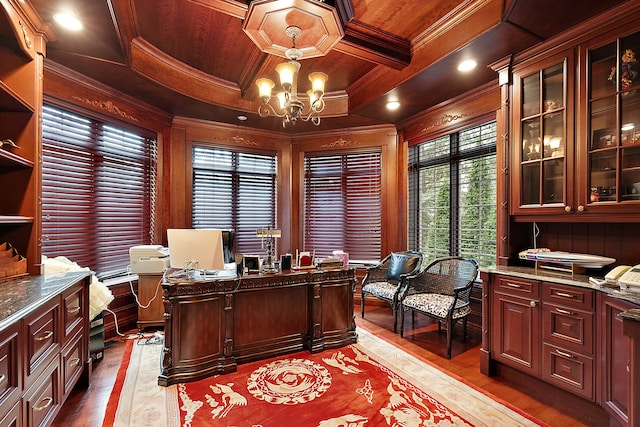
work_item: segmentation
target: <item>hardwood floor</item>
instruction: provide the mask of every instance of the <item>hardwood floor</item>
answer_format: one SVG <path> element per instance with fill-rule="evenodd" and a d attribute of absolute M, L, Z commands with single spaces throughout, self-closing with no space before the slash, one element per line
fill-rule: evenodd
<path fill-rule="evenodd" d="M 435 323 L 426 318 L 417 317 L 413 330 L 411 326 L 411 319 L 406 319 L 404 339 L 392 332 L 392 319 L 390 307 L 367 306 L 364 320 L 360 316 L 360 306 L 355 308 L 357 325 L 398 346 L 410 353 L 456 375 L 468 383 L 481 389 L 553 426 L 598 427 L 609 427 L 609 417 L 603 409 L 592 403 L 568 393 L 563 392 L 540 381 L 502 366 L 497 377 L 486 377 L 479 372 L 480 332 L 470 328 L 466 344 L 462 342 L 460 324 L 456 328 L 453 339 L 452 360 L 446 360 L 446 332 L 438 335 Z M 94 364 L 90 388 L 74 390 L 57 417 L 53 425 L 63 427 L 98 426 L 102 424 L 107 404 L 125 346 L 123 341 L 118 340 L 104 351 L 104 358 Z"/>

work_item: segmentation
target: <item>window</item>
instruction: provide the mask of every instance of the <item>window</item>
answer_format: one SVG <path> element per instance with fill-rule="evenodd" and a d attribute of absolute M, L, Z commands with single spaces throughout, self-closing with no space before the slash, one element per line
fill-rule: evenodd
<path fill-rule="evenodd" d="M 448 256 L 461 256 L 473 258 L 483 267 L 495 266 L 496 259 L 496 123 L 493 122 L 412 146 L 409 153 L 409 245 L 411 249 L 421 251 L 427 260 Z"/>
<path fill-rule="evenodd" d="M 355 153 L 324 155 L 309 155 L 305 157 L 304 198 L 304 251 L 315 251 L 316 256 L 330 256 L 333 250 L 343 250 L 349 254 L 350 259 L 365 260 L 376 260 L 381 258 L 381 152 L 376 152 Z"/>
<path fill-rule="evenodd" d="M 194 146 L 192 154 L 193 176 L 192 211 L 192 220 L 193 228 L 235 229 L 234 249 L 236 253 L 254 254 L 263 252 L 260 239 L 256 235 L 257 229 L 269 226 L 276 226 L 277 155 L 273 154 L 257 154 L 238 152 L 216 148 L 200 146 Z"/>
<path fill-rule="evenodd" d="M 42 253 L 49 257 L 64 256 L 84 267 L 89 267 L 102 279 L 126 273 L 130 261 L 129 250 L 131 246 L 152 243 L 155 192 L 156 148 L 155 140 L 143 135 L 48 105 L 43 105 L 42 228 Z"/>

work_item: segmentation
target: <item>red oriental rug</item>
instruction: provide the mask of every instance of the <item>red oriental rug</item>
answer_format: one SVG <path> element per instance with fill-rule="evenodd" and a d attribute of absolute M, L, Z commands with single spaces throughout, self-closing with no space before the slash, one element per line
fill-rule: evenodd
<path fill-rule="evenodd" d="M 240 365 L 237 372 L 194 382 L 166 387 L 157 386 L 159 371 L 161 345 L 137 345 L 129 342 L 106 412 L 103 426 L 189 426 L 262 427 L 417 426 L 541 426 L 545 424 L 488 396 L 359 328 L 359 343 L 342 348 L 314 354 L 305 351 L 284 356 Z"/>

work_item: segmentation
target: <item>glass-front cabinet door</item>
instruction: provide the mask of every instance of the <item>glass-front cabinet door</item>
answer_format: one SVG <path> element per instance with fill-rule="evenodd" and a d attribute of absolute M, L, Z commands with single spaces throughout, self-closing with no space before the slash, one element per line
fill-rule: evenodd
<path fill-rule="evenodd" d="M 517 170 L 516 177 L 512 191 L 512 213 L 529 213 L 533 214 L 537 211 L 545 213 L 564 213 L 571 191 L 568 187 L 567 176 L 568 167 L 567 158 L 567 71 L 567 57 L 548 62 L 546 66 L 520 71 L 514 73 L 515 116 L 513 133 L 515 142 L 512 167 Z"/>
<path fill-rule="evenodd" d="M 588 68 L 587 72 L 588 90 L 587 110 L 588 138 L 586 169 L 587 180 L 585 188 L 579 189 L 591 209 L 623 212 L 627 210 L 636 210 L 640 208 L 640 154 L 640 61 L 636 56 L 640 51 L 640 32 L 587 51 Z"/>

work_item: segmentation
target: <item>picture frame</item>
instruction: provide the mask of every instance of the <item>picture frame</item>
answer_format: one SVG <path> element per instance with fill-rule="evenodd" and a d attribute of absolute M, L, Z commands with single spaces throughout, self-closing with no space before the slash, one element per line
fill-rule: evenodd
<path fill-rule="evenodd" d="M 598 149 L 615 146 L 617 142 L 616 137 L 615 128 L 605 128 L 601 129 L 593 130 L 591 148 L 593 150 Z"/>
<path fill-rule="evenodd" d="M 250 273 L 253 272 L 259 272 L 260 270 L 260 257 L 257 255 L 244 255 L 243 258 L 243 270 Z"/>

